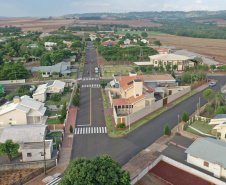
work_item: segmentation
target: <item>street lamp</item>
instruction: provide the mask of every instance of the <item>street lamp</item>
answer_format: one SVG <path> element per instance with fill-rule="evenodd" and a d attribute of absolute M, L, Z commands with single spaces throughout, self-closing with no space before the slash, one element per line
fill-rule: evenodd
<path fill-rule="evenodd" d="M 177 132 L 179 132 L 179 119 L 180 115 L 178 113 L 178 125 Z"/>
<path fill-rule="evenodd" d="M 43 139 L 44 147 L 44 173 L 46 176 L 46 160 L 45 153 L 46 155 L 45 149 L 45 135 L 42 135 L 40 132 L 40 135 L 44 137 Z"/>

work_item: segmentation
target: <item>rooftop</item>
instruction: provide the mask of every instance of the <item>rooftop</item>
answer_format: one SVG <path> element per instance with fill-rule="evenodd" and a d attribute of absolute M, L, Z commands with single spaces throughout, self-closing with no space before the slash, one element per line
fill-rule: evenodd
<path fill-rule="evenodd" d="M 187 150 L 184 152 L 186 153 L 204 160 L 214 164 L 217 163 L 221 164 L 222 168 L 226 168 L 226 159 L 225 155 L 226 151 L 226 143 L 223 142 L 215 139 L 209 138 L 198 138 L 193 142 L 191 146 L 189 146 Z"/>
<path fill-rule="evenodd" d="M 18 126 L 11 126 L 4 129 L 2 134 L 0 138 L 0 142 L 3 143 L 8 139 L 14 140 L 12 141 L 15 143 L 24 143 L 39 142 L 43 142 L 44 137 L 46 128 L 46 125 L 20 125 Z"/>
<path fill-rule="evenodd" d="M 221 119 L 224 118 L 222 119 L 226 118 L 226 114 L 220 114 L 218 115 L 217 115 L 213 118 L 211 119 Z"/>
<path fill-rule="evenodd" d="M 185 61 L 183 60 L 188 60 L 191 58 L 184 56 L 175 54 L 169 53 L 171 54 L 161 54 L 149 56 L 150 59 L 155 60 L 165 60 L 169 61 L 180 60 Z"/>
<path fill-rule="evenodd" d="M 24 143 L 24 145 L 23 149 L 38 149 L 43 148 L 44 144 L 44 142 L 38 142 L 34 143 Z M 50 148 L 52 141 L 53 140 L 45 140 L 45 147 L 46 149 Z"/>

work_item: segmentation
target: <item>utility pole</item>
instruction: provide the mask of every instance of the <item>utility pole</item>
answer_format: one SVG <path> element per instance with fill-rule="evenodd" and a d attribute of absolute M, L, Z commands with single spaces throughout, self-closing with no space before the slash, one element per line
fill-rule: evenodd
<path fill-rule="evenodd" d="M 46 156 L 45 147 L 45 135 L 44 133 L 43 137 L 44 151 L 44 173 L 46 176 L 46 157 L 45 154 Z M 41 132 L 40 135 L 42 136 Z"/>
<path fill-rule="evenodd" d="M 199 117 L 200 115 L 200 111 L 201 107 L 200 102 L 200 96 L 199 99 Z"/>
<path fill-rule="evenodd" d="M 179 132 L 179 117 L 180 115 L 178 113 L 178 125 L 177 132 Z"/>
<path fill-rule="evenodd" d="M 191 77 L 191 84 L 190 91 L 190 95 L 191 97 L 192 85 L 192 74 Z"/>

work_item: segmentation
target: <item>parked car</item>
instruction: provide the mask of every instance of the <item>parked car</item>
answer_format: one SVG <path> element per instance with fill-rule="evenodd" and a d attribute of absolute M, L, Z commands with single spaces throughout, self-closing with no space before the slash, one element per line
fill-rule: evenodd
<path fill-rule="evenodd" d="M 212 87 L 216 85 L 216 82 L 211 82 L 209 85 L 209 87 Z"/>
<path fill-rule="evenodd" d="M 86 64 L 89 62 L 85 61 L 85 65 Z"/>
<path fill-rule="evenodd" d="M 93 63 L 93 60 L 91 58 L 90 62 Z"/>

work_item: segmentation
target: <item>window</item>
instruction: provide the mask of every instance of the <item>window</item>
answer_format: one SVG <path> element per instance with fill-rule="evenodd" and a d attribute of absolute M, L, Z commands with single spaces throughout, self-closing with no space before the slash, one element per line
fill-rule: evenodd
<path fill-rule="evenodd" d="M 124 107 L 126 106 L 122 105 L 122 109 L 126 108 Z"/>
<path fill-rule="evenodd" d="M 139 94 L 136 94 L 136 96 L 139 96 Z"/>
<path fill-rule="evenodd" d="M 126 105 L 126 108 L 128 108 L 128 105 Z"/>
<path fill-rule="evenodd" d="M 27 153 L 27 157 L 32 157 L 32 153 Z"/>
<path fill-rule="evenodd" d="M 43 72 L 43 75 L 47 74 L 45 73 L 47 72 Z"/>
<path fill-rule="evenodd" d="M 40 152 L 41 156 L 44 156 L 44 152 Z"/>
<path fill-rule="evenodd" d="M 157 61 L 155 61 L 155 64 L 157 64 Z"/>
<path fill-rule="evenodd" d="M 164 65 L 166 65 L 166 62 L 164 62 Z"/>
<path fill-rule="evenodd" d="M 207 167 L 209 167 L 209 163 L 205 161 L 204 160 L 204 164 L 203 165 Z"/>
<path fill-rule="evenodd" d="M 178 65 L 182 65 L 182 62 L 178 62 Z"/>
<path fill-rule="evenodd" d="M 121 105 L 117 107 L 119 108 L 120 109 L 121 109 Z"/>
<path fill-rule="evenodd" d="M 50 73 L 51 72 L 47 72 L 48 76 Z"/>
<path fill-rule="evenodd" d="M 167 63 L 170 65 L 172 65 L 172 62 Z"/>

